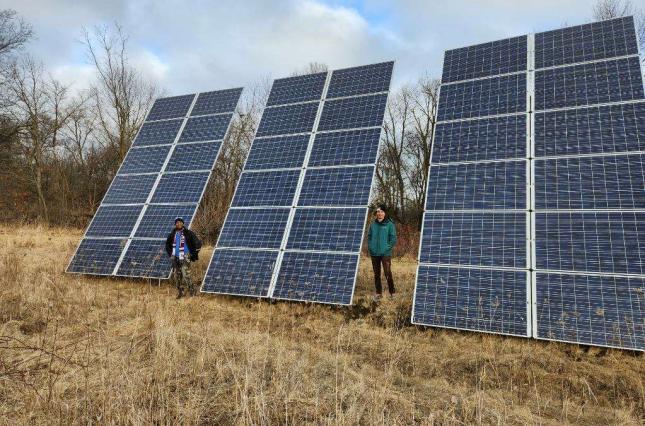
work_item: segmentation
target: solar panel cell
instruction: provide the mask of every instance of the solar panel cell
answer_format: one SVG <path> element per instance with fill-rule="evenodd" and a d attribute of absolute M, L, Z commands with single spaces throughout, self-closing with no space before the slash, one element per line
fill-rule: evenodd
<path fill-rule="evenodd" d="M 385 106 L 387 99 L 387 94 L 380 94 L 376 95 L 372 95 L 326 101 L 324 105 L 318 128 L 319 131 L 349 129 L 381 126 L 383 121 Z"/>
<path fill-rule="evenodd" d="M 358 254 L 328 254 L 305 252 L 285 252 L 273 294 L 274 298 L 283 299 L 309 301 L 321 303 L 351 304 L 356 269 L 359 258 Z"/>
<path fill-rule="evenodd" d="M 150 192 L 155 182 L 157 176 L 153 174 L 151 175 L 117 175 L 114 179 L 102 202 L 104 204 L 138 204 L 146 202 Z"/>
<path fill-rule="evenodd" d="M 166 159 L 171 146 L 169 145 L 164 145 L 162 146 L 155 146 L 147 148 L 130 149 L 127 154 L 119 170 L 118 174 L 149 173 L 156 173 L 160 172 Z"/>
<path fill-rule="evenodd" d="M 368 129 L 317 134 L 313 146 L 310 158 L 308 163 L 308 167 L 325 166 L 332 166 L 370 164 L 374 163 L 378 152 L 381 130 L 379 127 L 372 129 Z"/>
<path fill-rule="evenodd" d="M 309 101 L 320 101 L 327 76 L 327 72 L 277 79 L 273 83 L 269 97 L 267 102 L 267 106 L 271 106 Z"/>
<path fill-rule="evenodd" d="M 137 277 L 160 278 L 165 279 L 170 276 L 171 268 L 170 260 L 165 250 L 165 240 L 142 240 L 134 239 L 127 250 L 118 270 L 117 275 L 124 276 Z"/>
<path fill-rule="evenodd" d="M 99 208 L 86 232 L 86 237 L 129 237 L 133 229 L 143 207 L 142 205 L 130 206 L 108 206 L 106 205 Z"/>
<path fill-rule="evenodd" d="M 645 275 L 645 212 L 555 212 L 545 213 L 539 212 L 535 214 L 536 229 L 535 233 L 536 265 L 538 270 L 586 272 L 594 272 L 612 274 L 632 274 Z"/>
<path fill-rule="evenodd" d="M 365 208 L 338 209 L 325 209 L 297 208 L 290 232 L 286 249 L 320 251 L 359 252 L 367 212 Z"/>
<path fill-rule="evenodd" d="M 218 115 L 204 116 L 196 117 L 192 117 L 188 119 L 178 142 L 180 143 L 185 142 L 210 141 L 215 140 L 222 140 L 225 135 L 232 117 L 232 114 L 222 114 Z"/>
<path fill-rule="evenodd" d="M 197 204 L 191 205 L 156 205 L 152 204 L 147 207 L 141 222 L 138 227 L 135 234 L 135 238 L 166 238 L 174 227 L 174 219 L 181 216 L 184 220 L 185 226 L 189 227 L 193 217 L 197 208 Z"/>
<path fill-rule="evenodd" d="M 154 145 L 172 144 L 174 141 L 181 127 L 183 120 L 179 119 L 180 120 L 171 120 L 156 122 L 144 123 L 133 143 L 133 147 L 138 147 Z"/>
<path fill-rule="evenodd" d="M 431 165 L 429 176 L 428 189 L 426 200 L 426 210 L 465 210 L 478 209 L 482 210 L 505 209 L 526 209 L 526 161 L 503 161 L 501 162 L 453 164 L 449 165 Z"/>
<path fill-rule="evenodd" d="M 162 98 L 157 99 L 153 105 L 147 117 L 146 121 L 159 120 L 181 117 L 185 117 L 188 113 L 191 104 L 195 95 L 193 93 L 189 95 L 185 95 Z"/>
<path fill-rule="evenodd" d="M 305 104 L 299 104 L 267 108 L 264 112 L 255 137 L 289 134 L 307 133 L 312 131 L 318 108 L 318 103 L 307 103 Z"/>
<path fill-rule="evenodd" d="M 279 249 L 283 237 L 285 228 L 289 215 L 290 208 L 234 209 L 233 207 L 229 212 L 224 226 L 221 232 L 218 242 L 218 247 L 266 248 L 269 249 Z"/>
<path fill-rule="evenodd" d="M 232 89 L 222 90 L 217 91 L 205 92 L 199 94 L 190 115 L 195 116 L 211 114 L 217 114 L 234 111 L 242 92 L 243 88 L 236 88 Z"/>
<path fill-rule="evenodd" d="M 270 283 L 278 253 L 277 251 L 241 250 L 233 250 L 216 248 L 203 283 L 202 291 L 236 295 L 267 297 Z"/>
<path fill-rule="evenodd" d="M 583 154 L 607 153 L 645 150 L 645 103 L 640 103 L 590 107 L 542 113 L 535 114 L 535 151 L 537 157 Z"/>
<path fill-rule="evenodd" d="M 185 144 L 178 144 L 175 148 L 165 170 L 167 172 L 206 170 L 212 170 L 220 150 L 222 141 L 216 142 L 197 143 Z"/>
<path fill-rule="evenodd" d="M 565 158 L 535 161 L 535 187 L 536 209 L 645 209 L 645 156 L 641 154 L 617 155 L 595 157 Z"/>
<path fill-rule="evenodd" d="M 209 177 L 209 172 L 191 172 L 189 173 L 184 173 L 166 174 L 162 175 L 151 201 L 153 203 L 198 203 Z"/>
<path fill-rule="evenodd" d="M 464 265 L 492 267 L 527 268 L 526 246 L 527 242 L 526 213 L 500 213 L 429 213 L 425 215 L 424 222 L 425 231 L 422 236 L 420 256 L 419 261 L 423 263 L 454 265 Z"/>
<path fill-rule="evenodd" d="M 245 167 L 246 170 L 255 170 L 285 168 L 297 168 L 302 166 L 308 146 L 310 135 L 306 134 L 305 135 L 287 136 L 281 136 L 269 138 L 259 138 L 254 140 L 247 159 Z"/>
<path fill-rule="evenodd" d="M 351 167 L 320 169 L 308 169 L 306 174 L 298 202 L 298 206 L 366 206 L 369 199 L 372 178 L 375 166 L 362 166 L 360 167 Z"/>
<path fill-rule="evenodd" d="M 421 264 L 418 270 L 412 321 L 418 324 L 523 336 L 527 336 L 527 271 L 504 271 L 500 270 L 444 267 L 429 266 Z"/>
<path fill-rule="evenodd" d="M 281 170 L 283 171 L 259 172 L 250 173 L 245 171 L 241 177 L 232 203 L 232 207 L 257 206 L 265 206 L 269 207 L 284 206 L 291 206 L 300 174 L 300 170 Z"/>
<path fill-rule="evenodd" d="M 352 96 L 371 93 L 387 92 L 389 89 L 393 66 L 393 62 L 386 62 L 382 63 L 356 67 L 333 71 L 327 95 L 327 99 L 341 97 Z"/>
<path fill-rule="evenodd" d="M 433 163 L 442 163 L 466 161 L 477 161 L 503 159 L 526 158 L 526 138 L 527 128 L 525 115 L 517 115 L 475 120 L 441 123 L 436 126 L 432 153 Z"/>
<path fill-rule="evenodd" d="M 545 273 L 538 273 L 536 278 L 538 283 L 536 296 L 537 334 L 538 338 L 588 344 L 643 350 L 645 346 L 645 303 L 643 297 L 643 288 L 645 288 L 645 277 L 632 278 L 612 276 L 598 276 Z"/>
<path fill-rule="evenodd" d="M 122 251 L 126 243 L 126 239 L 104 239 L 84 238 L 81 242 L 67 269 L 67 272 L 76 273 L 100 275 L 111 275 L 118 261 Z"/>

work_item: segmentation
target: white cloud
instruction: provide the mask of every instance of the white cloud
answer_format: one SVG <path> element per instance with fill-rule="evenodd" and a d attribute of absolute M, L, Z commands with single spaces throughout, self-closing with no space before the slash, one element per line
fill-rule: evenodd
<path fill-rule="evenodd" d="M 313 61 L 326 63 L 333 69 L 392 59 L 396 60 L 394 82 L 399 84 L 415 80 L 425 72 L 439 77 L 444 50 L 481 42 L 559 27 L 565 22 L 576 24 L 589 21 L 592 7 L 587 0 L 545 0 L 538 2 L 524 2 L 513 0 L 452 0 L 448 2 L 432 2 L 425 0 L 403 0 L 395 2 L 383 0 L 346 1 L 342 0 L 219 1 L 143 0 L 138 1 L 70 0 L 33 0 L 21 3 L 10 0 L 0 0 L 0 8 L 14 8 L 33 24 L 37 37 L 28 47 L 35 57 L 42 59 L 55 75 L 81 86 L 91 79 L 79 40 L 82 28 L 119 20 L 131 37 L 131 61 L 147 76 L 159 82 L 169 95 L 237 86 L 246 86 L 269 76 L 273 78 L 285 76 Z"/>

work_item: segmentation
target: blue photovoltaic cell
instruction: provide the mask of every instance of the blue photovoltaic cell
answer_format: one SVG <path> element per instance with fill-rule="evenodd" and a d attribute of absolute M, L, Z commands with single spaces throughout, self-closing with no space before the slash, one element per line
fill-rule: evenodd
<path fill-rule="evenodd" d="M 186 116 L 195 95 L 193 94 L 178 96 L 157 99 L 151 109 L 145 121 L 160 120 Z"/>
<path fill-rule="evenodd" d="M 580 272 L 623 273 L 645 275 L 645 212 L 561 212 L 545 213 L 537 212 L 535 216 L 536 227 L 535 240 L 537 270 L 556 270 Z"/>
<path fill-rule="evenodd" d="M 289 215 L 290 208 L 234 209 L 229 210 L 227 218 L 218 240 L 217 247 L 233 247 L 279 249 L 283 238 L 286 225 Z"/>
<path fill-rule="evenodd" d="M 526 157 L 527 134 L 526 117 L 522 115 L 515 115 L 483 119 L 443 123 L 437 125 L 435 131 L 432 156 L 432 163 L 443 163 L 465 161 L 475 161 L 520 158 Z"/>
<path fill-rule="evenodd" d="M 171 266 L 169 258 L 165 250 L 165 240 L 140 240 L 134 239 L 127 250 L 116 274 L 120 276 L 138 277 L 159 278 L 165 279 L 169 277 L 171 270 Z"/>
<path fill-rule="evenodd" d="M 382 124 L 388 94 L 373 95 L 339 99 L 337 100 L 325 101 L 323 109 L 318 127 L 318 131 L 347 129 L 369 127 L 380 127 Z"/>
<path fill-rule="evenodd" d="M 324 86 L 326 80 L 327 72 L 312 74 L 278 79 L 274 80 L 269 97 L 267 102 L 267 106 L 286 104 L 309 101 L 318 101 L 321 99 Z"/>
<path fill-rule="evenodd" d="M 143 207 L 142 205 L 132 206 L 104 206 L 99 207 L 99 208 L 86 232 L 86 237 L 129 237 Z"/>
<path fill-rule="evenodd" d="M 337 304 L 351 304 L 356 270 L 359 258 L 358 254 L 328 254 L 305 252 L 285 252 L 274 291 L 273 297 L 281 299 L 297 300 Z"/>
<path fill-rule="evenodd" d="M 67 272 L 78 273 L 101 275 L 111 275 L 121 254 L 126 241 L 125 239 L 102 239 L 84 238 L 81 242 L 72 260 L 67 269 Z"/>
<path fill-rule="evenodd" d="M 185 173 L 163 174 L 151 200 L 152 203 L 198 203 L 207 181 L 209 177 L 209 172 L 193 172 L 189 173 Z"/>
<path fill-rule="evenodd" d="M 178 217 L 182 217 L 186 227 L 190 227 L 197 205 L 155 205 L 151 204 L 147 208 L 140 224 L 135 234 L 135 238 L 166 238 L 170 232 L 174 229 L 174 220 Z"/>
<path fill-rule="evenodd" d="M 537 68 L 541 68 L 627 55 L 638 53 L 638 43 L 634 27 L 633 17 L 630 16 L 540 33 L 535 34 L 535 63 Z"/>
<path fill-rule="evenodd" d="M 199 143 L 183 144 L 178 144 L 175 148 L 167 166 L 165 172 L 187 171 L 194 170 L 211 170 L 213 167 L 220 149 L 222 141 L 216 142 Z"/>
<path fill-rule="evenodd" d="M 472 81 L 442 86 L 438 109 L 438 121 L 469 118 L 521 112 L 526 112 L 526 73 L 518 74 Z"/>
<path fill-rule="evenodd" d="M 158 122 L 144 123 L 133 143 L 133 147 L 137 147 L 155 145 L 172 144 L 176 137 L 183 122 L 182 118 L 177 120 L 170 120 Z"/>
<path fill-rule="evenodd" d="M 503 209 L 526 209 L 526 161 L 504 161 L 504 162 L 472 163 L 431 166 L 430 170 L 426 203 L 426 210 Z"/>
<path fill-rule="evenodd" d="M 217 114 L 234 111 L 236 107 L 243 89 L 241 88 L 230 89 L 200 93 L 191 112 L 191 116 L 194 116 L 210 114 Z"/>
<path fill-rule="evenodd" d="M 117 175 L 114 179 L 102 202 L 104 204 L 134 204 L 145 203 L 157 177 L 156 173 L 151 175 Z"/>
<path fill-rule="evenodd" d="M 563 110 L 535 114 L 535 152 L 537 157 L 579 154 L 606 153 L 645 150 L 645 102 L 637 103 Z"/>
<path fill-rule="evenodd" d="M 318 108 L 319 103 L 313 103 L 299 104 L 275 107 L 265 109 L 257 132 L 256 137 L 286 134 L 293 134 L 310 132 L 312 131 Z"/>
<path fill-rule="evenodd" d="M 166 159 L 171 146 L 169 145 L 164 145 L 162 146 L 156 146 L 145 148 L 130 149 L 128 152 L 118 173 L 121 174 L 148 173 L 156 173 L 160 172 Z"/>
<path fill-rule="evenodd" d="M 302 166 L 309 141 L 311 135 L 297 135 L 295 136 L 281 136 L 269 138 L 258 138 L 253 141 L 245 166 L 245 170 L 277 169 L 278 168 L 297 168 Z"/>
<path fill-rule="evenodd" d="M 392 62 L 385 62 L 376 64 L 362 66 L 333 71 L 326 97 L 327 99 L 341 97 L 352 96 L 371 93 L 388 92 L 394 63 Z"/>
<path fill-rule="evenodd" d="M 370 164 L 375 163 L 378 151 L 381 128 L 325 133 L 318 133 L 315 138 L 308 164 L 309 167 L 322 166 L 334 166 L 347 165 Z"/>
<path fill-rule="evenodd" d="M 520 36 L 457 49 L 445 51 L 442 78 L 442 83 L 446 83 L 501 74 L 511 73 L 526 70 L 527 64 L 527 36 Z"/>
<path fill-rule="evenodd" d="M 224 138 L 233 114 L 219 114 L 221 115 L 194 117 L 188 119 L 180 137 L 178 143 L 219 140 L 225 139 Z"/>
<path fill-rule="evenodd" d="M 639 58 L 635 57 L 543 70 L 535 72 L 535 106 L 536 110 L 589 105 L 593 104 L 634 100 L 643 98 L 643 83 Z"/>
<path fill-rule="evenodd" d="M 417 324 L 499 333 L 522 336 L 527 336 L 527 271 L 506 271 L 486 269 L 439 267 L 420 265 L 418 271 L 412 321 Z"/>
<path fill-rule="evenodd" d="M 232 203 L 232 207 L 252 206 L 266 206 L 270 207 L 283 206 L 291 206 L 300 174 L 300 170 L 283 170 L 285 171 L 257 172 L 252 173 L 244 172 L 241 177 Z"/>
<path fill-rule="evenodd" d="M 239 250 L 231 250 L 216 248 L 202 286 L 202 291 L 238 295 L 267 297 L 271 279 L 278 254 L 278 251 Z"/>
<path fill-rule="evenodd" d="M 544 273 L 538 272 L 536 276 L 537 286 L 536 296 L 537 338 L 587 344 L 645 350 L 645 300 L 644 296 L 645 278 L 632 278 L 612 276 L 597 276 Z"/>
<path fill-rule="evenodd" d="M 420 262 L 424 263 L 516 268 L 527 268 L 526 248 L 527 238 L 526 213 L 429 213 L 424 216 L 424 232 L 422 236 L 420 256 Z"/>
<path fill-rule="evenodd" d="M 297 208 L 291 228 L 287 245 L 287 249 L 302 250 L 334 251 L 359 252 L 366 218 L 366 208 L 332 209 Z"/>
<path fill-rule="evenodd" d="M 374 166 L 365 166 L 361 167 L 352 167 L 321 169 L 307 169 L 298 204 L 300 206 L 366 206 L 369 198 Z"/>
<path fill-rule="evenodd" d="M 535 161 L 535 196 L 537 209 L 645 209 L 645 156 L 640 153 L 630 155 L 617 155 L 575 158 L 564 158 Z"/>

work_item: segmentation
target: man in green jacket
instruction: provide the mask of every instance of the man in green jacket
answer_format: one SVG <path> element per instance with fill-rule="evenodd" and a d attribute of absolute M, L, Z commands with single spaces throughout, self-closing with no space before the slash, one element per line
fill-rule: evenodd
<path fill-rule="evenodd" d="M 388 291 L 391 298 L 395 292 L 394 282 L 391 270 L 391 263 L 392 249 L 396 243 L 396 231 L 394 223 L 386 216 L 383 206 L 379 206 L 376 211 L 375 215 L 375 219 L 370 225 L 368 232 L 368 247 L 372 262 L 375 279 L 375 285 L 376 291 L 375 298 L 379 299 L 382 294 L 381 271 L 381 265 L 382 265 L 388 285 Z"/>

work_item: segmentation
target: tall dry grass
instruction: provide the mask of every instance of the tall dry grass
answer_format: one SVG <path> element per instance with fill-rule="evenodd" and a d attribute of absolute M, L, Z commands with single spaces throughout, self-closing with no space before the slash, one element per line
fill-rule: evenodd
<path fill-rule="evenodd" d="M 645 416 L 645 357 L 636 353 L 410 326 L 409 320 L 415 262 L 396 262 L 394 272 L 401 291 L 397 299 L 376 305 L 369 300 L 371 285 L 367 262 L 363 262 L 354 307 L 346 308 L 212 296 L 175 300 L 175 291 L 163 282 L 69 276 L 62 272 L 80 237 L 79 231 L 19 227 L 0 231 L 0 369 L 0 424 L 96 423 L 262 424 L 643 424 Z M 196 280 L 204 273 L 205 259 L 194 270 Z"/>

